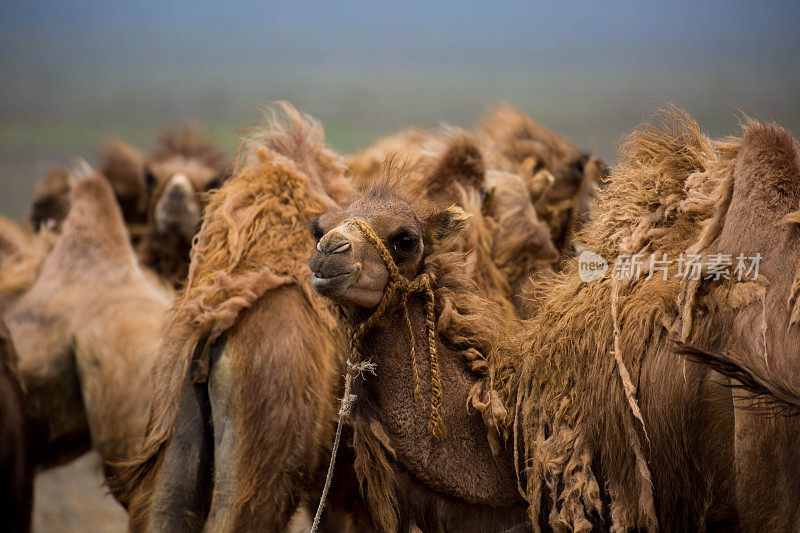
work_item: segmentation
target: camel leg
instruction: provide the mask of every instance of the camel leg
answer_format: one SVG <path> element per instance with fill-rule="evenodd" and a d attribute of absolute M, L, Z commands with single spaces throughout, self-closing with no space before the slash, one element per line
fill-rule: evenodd
<path fill-rule="evenodd" d="M 283 531 L 310 485 L 333 440 L 336 402 L 335 348 L 323 327 L 314 327 L 319 319 L 300 291 L 292 287 L 284 287 L 269 292 L 242 315 L 236 326 L 229 331 L 225 354 L 215 371 L 213 395 L 218 385 L 235 386 L 214 405 L 226 417 L 234 413 L 235 425 L 225 420 L 223 430 L 219 431 L 215 412 L 214 425 L 223 449 L 216 463 L 216 471 L 222 475 L 216 482 L 215 498 L 235 480 L 234 493 L 220 496 L 219 506 L 234 499 L 232 530 L 267 529 L 271 531 Z M 224 402 L 233 397 L 238 408 L 231 410 Z M 229 450 L 227 435 L 235 430 L 236 435 Z M 228 371 L 233 371 L 233 379 L 228 379 Z"/>
<path fill-rule="evenodd" d="M 206 423 L 210 415 L 206 385 L 197 385 L 191 382 L 191 378 L 187 378 L 184 384 L 180 400 L 179 410 L 172 438 L 165 452 L 161 472 L 156 484 L 149 517 L 150 531 L 176 532 L 191 531 L 200 531 L 205 520 L 210 498 L 211 474 L 209 466 L 213 453 L 210 431 Z"/>
<path fill-rule="evenodd" d="M 210 511 L 206 527 L 207 531 L 227 531 L 231 529 L 234 517 L 235 483 L 235 469 L 231 468 L 235 461 L 235 426 L 236 416 L 234 372 L 232 358 L 224 348 L 212 362 L 209 379 L 209 398 L 213 423 L 214 445 L 214 487 Z"/>
<path fill-rule="evenodd" d="M 32 491 L 32 481 L 33 477 L 28 458 L 27 437 L 23 412 L 23 402 L 22 393 L 16 380 L 3 366 L 3 353 L 0 354 L 0 516 L 3 516 L 5 530 L 13 533 L 29 531 L 31 515 Z M 4 350 L 2 335 L 0 337 L 0 352 Z"/>

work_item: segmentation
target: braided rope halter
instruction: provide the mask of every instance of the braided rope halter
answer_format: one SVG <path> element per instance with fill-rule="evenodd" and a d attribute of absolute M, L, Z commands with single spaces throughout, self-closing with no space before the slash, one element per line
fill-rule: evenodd
<path fill-rule="evenodd" d="M 338 423 L 325 484 L 311 530 L 312 533 L 318 531 L 320 520 L 332 479 L 334 466 L 340 440 L 343 420 L 349 416 L 357 396 L 350 393 L 352 379 L 366 371 L 374 374 L 375 364 L 368 361 L 361 361 L 361 342 L 364 336 L 388 310 L 395 294 L 399 294 L 400 304 L 403 310 L 404 322 L 410 338 L 411 360 L 414 373 L 414 397 L 422 399 L 416 353 L 414 332 L 408 312 L 408 296 L 413 293 L 424 293 L 426 297 L 426 318 L 427 346 L 431 375 L 430 417 L 428 423 L 428 431 L 435 439 L 442 439 L 447 433 L 439 412 L 441 401 L 442 388 L 439 370 L 436 342 L 435 296 L 432 287 L 434 278 L 428 273 L 421 273 L 411 281 L 401 273 L 389 251 L 371 227 L 363 221 L 356 219 L 348 219 L 344 223 L 353 222 L 358 226 L 367 240 L 377 250 L 389 273 L 389 279 L 380 301 L 374 312 L 354 330 L 350 339 L 350 353 L 346 365 L 344 394 L 340 406 Z"/>

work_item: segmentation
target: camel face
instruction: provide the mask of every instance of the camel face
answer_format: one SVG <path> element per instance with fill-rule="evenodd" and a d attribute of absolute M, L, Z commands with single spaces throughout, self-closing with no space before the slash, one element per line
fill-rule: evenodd
<path fill-rule="evenodd" d="M 146 174 L 146 185 L 150 193 L 151 216 L 156 230 L 162 233 L 176 232 L 189 241 L 193 237 L 199 225 L 203 204 L 202 193 L 219 186 L 218 175 L 215 170 L 196 160 L 179 157 L 175 157 L 164 161 L 150 164 Z"/>
<path fill-rule="evenodd" d="M 341 303 L 350 303 L 362 308 L 373 308 L 378 305 L 389 281 L 389 271 L 377 249 L 367 238 L 355 220 L 359 220 L 369 226 L 390 253 L 401 274 L 412 279 L 419 269 L 424 250 L 424 227 L 406 200 L 385 191 L 374 191 L 345 210 L 322 215 L 311 227 L 318 242 L 309 265 L 312 271 L 311 283 L 318 292 Z"/>

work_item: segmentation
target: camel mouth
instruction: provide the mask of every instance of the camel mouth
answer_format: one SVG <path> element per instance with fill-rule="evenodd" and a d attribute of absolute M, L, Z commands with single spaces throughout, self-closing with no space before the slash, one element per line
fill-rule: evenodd
<path fill-rule="evenodd" d="M 350 287 L 360 269 L 356 266 L 344 272 L 336 274 L 318 273 L 314 271 L 311 275 L 311 283 L 315 290 L 324 296 L 331 297 L 339 296 Z"/>

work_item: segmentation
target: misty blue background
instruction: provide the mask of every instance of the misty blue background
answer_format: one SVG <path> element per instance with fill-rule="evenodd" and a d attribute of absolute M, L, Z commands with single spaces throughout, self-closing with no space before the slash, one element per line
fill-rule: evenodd
<path fill-rule="evenodd" d="M 332 145 L 344 151 L 357 150 L 379 136 L 406 126 L 433 126 L 444 122 L 469 128 L 491 103 L 506 100 L 613 163 L 617 138 L 669 101 L 685 106 L 711 135 L 736 134 L 739 112 L 776 121 L 800 133 L 800 4 L 785 2 L 558 2 L 288 2 L 280 4 L 245 1 L 218 3 L 190 1 L 68 2 L 3 0 L 0 9 L 0 212 L 19 217 L 25 214 L 34 185 L 51 162 L 64 162 L 74 155 L 90 156 L 99 139 L 115 134 L 147 149 L 161 126 L 199 118 L 225 147 L 233 149 L 238 131 L 259 121 L 259 105 L 283 98 L 324 121 Z"/>

